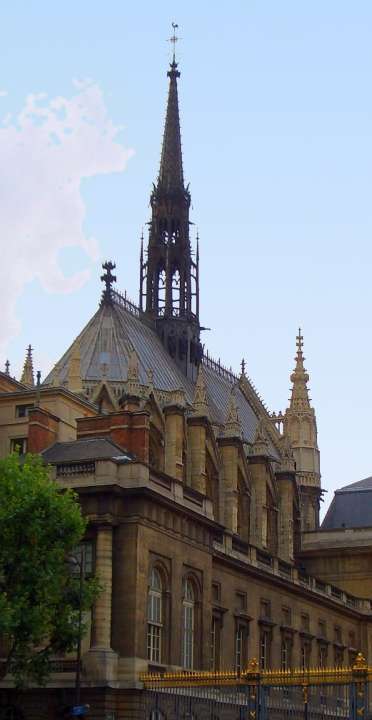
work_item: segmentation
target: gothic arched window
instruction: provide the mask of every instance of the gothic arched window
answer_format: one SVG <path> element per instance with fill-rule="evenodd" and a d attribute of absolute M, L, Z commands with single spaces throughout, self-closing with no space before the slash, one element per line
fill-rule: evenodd
<path fill-rule="evenodd" d="M 191 578 L 186 578 L 184 582 L 184 591 L 182 613 L 182 638 L 183 642 L 182 647 L 182 664 L 185 669 L 193 669 L 194 657 L 194 646 L 195 624 L 195 592 Z"/>
<path fill-rule="evenodd" d="M 166 293 L 166 274 L 164 269 L 160 269 L 158 275 L 158 285 L 157 289 L 158 295 L 158 309 L 159 315 L 163 315 L 165 311 Z"/>
<path fill-rule="evenodd" d="M 162 655 L 163 614 L 163 584 L 161 574 L 157 568 L 153 567 L 150 574 L 150 579 L 148 595 L 148 628 L 147 637 L 148 659 L 152 662 L 160 663 Z"/>
<path fill-rule="evenodd" d="M 180 274 L 178 270 L 175 270 L 172 276 L 172 310 L 174 315 L 180 315 Z"/>

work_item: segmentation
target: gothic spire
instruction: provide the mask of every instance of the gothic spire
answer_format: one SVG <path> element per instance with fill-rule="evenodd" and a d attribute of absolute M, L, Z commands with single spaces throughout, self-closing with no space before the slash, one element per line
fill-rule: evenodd
<path fill-rule="evenodd" d="M 296 364 L 293 373 L 291 374 L 292 390 L 290 402 L 290 409 L 298 411 L 308 411 L 310 408 L 310 402 L 308 392 L 307 382 L 309 381 L 309 376 L 304 366 L 303 345 L 303 337 L 301 333 L 301 328 L 299 328 L 298 335 L 296 339 L 297 351 L 295 359 Z"/>
<path fill-rule="evenodd" d="M 21 378 L 21 382 L 32 387 L 35 385 L 34 378 L 33 362 L 32 353 L 32 349 L 31 344 L 27 347 L 26 356 L 23 369 Z"/>
<path fill-rule="evenodd" d="M 178 69 L 178 65 L 175 59 L 175 52 L 173 52 L 173 58 L 167 75 L 169 78 L 169 86 L 167 106 L 159 173 L 158 180 L 158 186 L 167 191 L 175 191 L 184 189 L 181 136 L 178 97 L 177 80 L 180 76 Z M 174 34 L 170 41 L 175 45 L 177 38 Z M 173 23 L 174 32 L 177 26 Z"/>
<path fill-rule="evenodd" d="M 149 224 L 149 238 L 145 260 L 143 248 L 140 257 L 140 308 L 150 322 L 154 324 L 164 346 L 185 375 L 196 381 L 198 367 L 202 358 L 203 350 L 200 341 L 199 306 L 199 248 L 195 259 L 191 248 L 190 233 L 191 222 L 189 217 L 191 198 L 188 188 L 184 184 L 177 83 L 180 75 L 174 53 L 168 74 L 169 88 L 159 174 L 151 195 L 151 220 Z M 174 34 L 171 41 L 174 45 L 177 39 Z M 177 25 L 173 22 L 172 26 L 175 34 Z"/>
<path fill-rule="evenodd" d="M 319 505 L 321 494 L 320 458 L 317 440 L 317 428 L 315 412 L 310 403 L 307 384 L 309 377 L 304 366 L 303 339 L 300 328 L 296 339 L 297 347 L 294 370 L 291 375 L 292 389 L 289 408 L 286 409 L 283 419 L 283 433 L 292 447 L 300 496 L 301 526 L 303 530 L 313 530 L 319 527 Z M 286 459 L 283 465 L 288 465 Z"/>

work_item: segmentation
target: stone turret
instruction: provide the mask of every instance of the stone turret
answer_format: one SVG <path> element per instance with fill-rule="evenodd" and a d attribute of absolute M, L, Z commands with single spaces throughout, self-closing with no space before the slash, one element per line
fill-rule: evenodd
<path fill-rule="evenodd" d="M 284 434 L 289 440 L 292 446 L 296 467 L 296 473 L 300 496 L 301 516 L 301 530 L 313 530 L 319 527 L 319 508 L 321 493 L 320 456 L 317 441 L 317 429 L 315 412 L 310 403 L 308 387 L 309 376 L 304 366 L 303 345 L 303 337 L 300 329 L 297 338 L 297 353 L 295 359 L 295 368 L 291 376 L 292 388 L 290 404 L 284 415 Z"/>

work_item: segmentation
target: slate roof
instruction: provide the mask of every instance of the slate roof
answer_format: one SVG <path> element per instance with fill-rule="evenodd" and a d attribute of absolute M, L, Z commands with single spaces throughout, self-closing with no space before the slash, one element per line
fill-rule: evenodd
<path fill-rule="evenodd" d="M 133 459 L 131 455 L 123 451 L 117 444 L 106 438 L 83 438 L 69 442 L 57 442 L 42 452 L 42 457 L 46 463 L 57 464 L 68 462 L 77 462 L 98 460 L 113 459 L 123 462 L 128 462 Z"/>
<path fill-rule="evenodd" d="M 105 379 L 113 383 L 127 380 L 129 354 L 134 347 L 139 361 L 139 380 L 144 386 L 147 382 L 147 370 L 152 369 L 154 377 L 154 387 L 158 390 L 170 391 L 182 388 L 186 394 L 186 400 L 191 403 L 194 396 L 194 382 L 185 377 L 162 344 L 160 339 L 154 330 L 144 322 L 137 308 L 126 300 L 119 293 L 113 292 L 114 302 L 110 304 L 102 304 L 88 323 L 45 380 L 43 386 L 52 383 L 56 373 L 58 377 L 58 384 L 67 384 L 69 364 L 75 343 L 79 343 L 81 374 L 82 380 L 88 383 L 93 382 L 99 383 L 102 379 L 102 367 L 105 366 Z M 257 394 L 253 407 L 237 384 L 238 378 L 219 367 L 207 358 L 204 362 L 206 387 L 212 423 L 221 424 L 226 420 L 231 389 L 235 385 L 235 395 L 242 427 L 244 440 L 249 443 L 253 442 L 260 414 L 268 414 Z M 271 453 L 277 457 L 277 452 L 270 442 Z"/>
<path fill-rule="evenodd" d="M 353 483 L 336 491 L 322 524 L 321 529 L 359 528 L 364 527 L 372 527 L 372 477 L 368 477 L 363 480 Z"/>

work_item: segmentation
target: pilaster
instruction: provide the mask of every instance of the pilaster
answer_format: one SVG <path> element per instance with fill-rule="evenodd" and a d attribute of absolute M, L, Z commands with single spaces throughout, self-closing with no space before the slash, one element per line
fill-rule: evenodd
<path fill-rule="evenodd" d="M 169 405 L 164 408 L 165 420 L 165 473 L 180 480 L 183 480 L 183 455 L 184 433 L 184 413 L 183 408 L 178 405 Z"/>

